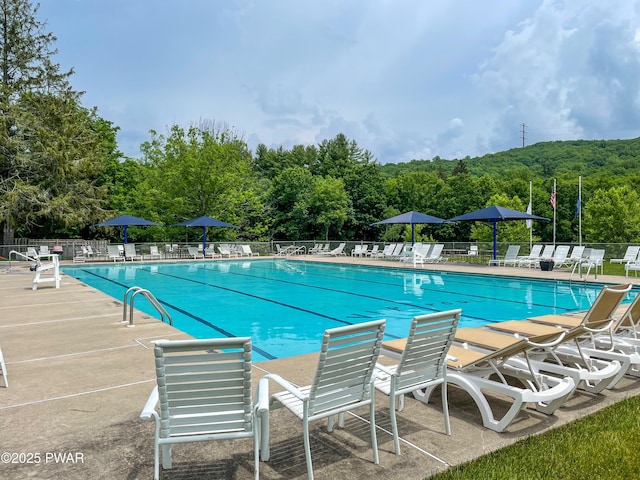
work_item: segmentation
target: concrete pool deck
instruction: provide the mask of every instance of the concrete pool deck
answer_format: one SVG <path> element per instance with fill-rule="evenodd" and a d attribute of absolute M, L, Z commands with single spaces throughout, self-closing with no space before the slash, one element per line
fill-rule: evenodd
<path fill-rule="evenodd" d="M 1 479 L 33 478 L 98 479 L 153 479 L 153 422 L 139 420 L 139 415 L 155 382 L 152 341 L 189 337 L 142 312 L 135 312 L 135 327 L 129 328 L 122 324 L 122 303 L 65 275 L 60 290 L 47 283 L 32 291 L 33 274 L 24 266 L 0 273 L 0 344 L 7 364 L 9 388 L 0 380 Z M 640 392 L 640 382 L 626 377 L 616 389 L 597 395 L 577 393 L 551 417 L 527 408 L 503 434 L 482 427 L 479 411 L 468 395 L 454 386 L 449 389 L 452 436 L 445 435 L 439 394 L 429 406 L 407 397 L 405 410 L 398 415 L 399 431 L 404 441 L 401 456 L 394 455 L 390 429 L 388 399 L 380 394 L 376 398 L 380 465 L 372 463 L 368 425 L 358 416 L 347 416 L 346 427 L 328 435 L 323 421 L 312 424 L 312 454 L 316 479 L 350 479 L 385 476 L 402 480 L 417 480 L 503 447 L 525 437 L 555 428 Z M 250 479 L 253 473 L 252 442 L 247 440 L 179 445 L 173 449 L 174 469 L 161 472 L 162 479 L 195 479 L 199 478 Z M 306 478 L 301 422 L 284 409 L 271 412 L 271 460 L 260 464 L 261 479 L 285 479 Z M 309 382 L 316 365 L 316 354 L 254 363 L 254 387 L 265 372 L 276 372 L 301 385 Z M 569 279 L 566 272 L 454 263 L 425 266 L 424 271 L 435 270 L 514 275 L 522 277 Z M 293 259 L 372 264 L 407 268 L 395 262 L 306 256 Z M 597 282 L 640 284 L 637 278 L 598 276 Z M 496 406 L 505 405 L 496 398 Z"/>

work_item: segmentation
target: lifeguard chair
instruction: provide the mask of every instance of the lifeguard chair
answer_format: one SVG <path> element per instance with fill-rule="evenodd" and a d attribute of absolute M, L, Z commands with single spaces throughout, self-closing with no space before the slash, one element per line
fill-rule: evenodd
<path fill-rule="evenodd" d="M 59 266 L 59 255 L 55 254 L 51 254 L 47 255 L 41 255 L 36 258 L 35 275 L 32 286 L 32 290 L 37 290 L 38 284 L 48 282 L 55 282 L 55 288 L 60 288 L 60 284 L 61 276 Z M 45 262 L 41 261 L 46 258 L 51 261 Z"/>

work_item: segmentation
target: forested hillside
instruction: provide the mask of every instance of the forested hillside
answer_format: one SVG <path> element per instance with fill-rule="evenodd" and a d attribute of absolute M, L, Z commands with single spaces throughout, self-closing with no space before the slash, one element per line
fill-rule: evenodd
<path fill-rule="evenodd" d="M 596 176 L 640 176 L 640 138 L 628 140 L 566 141 L 543 142 L 524 147 L 473 158 L 468 157 L 462 160 L 469 173 L 478 176 L 485 174 L 496 177 L 518 171 L 524 167 L 530 175 L 538 177 L 571 176 L 580 175 L 584 178 Z M 416 160 L 406 163 L 382 165 L 383 175 L 387 178 L 414 171 L 442 172 L 446 175 L 452 175 L 461 162 L 457 160 L 447 160 L 436 157 L 432 160 Z"/>

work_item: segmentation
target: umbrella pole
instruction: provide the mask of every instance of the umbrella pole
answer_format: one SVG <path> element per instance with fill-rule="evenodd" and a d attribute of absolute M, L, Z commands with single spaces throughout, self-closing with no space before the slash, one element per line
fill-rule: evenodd
<path fill-rule="evenodd" d="M 205 254 L 206 248 L 206 235 L 207 231 L 206 226 L 203 226 L 203 255 Z"/>
<path fill-rule="evenodd" d="M 495 220 L 493 223 L 493 259 L 496 260 L 497 256 L 497 223 Z"/>
<path fill-rule="evenodd" d="M 127 225 L 124 225 L 124 239 L 123 243 L 126 244 L 127 242 Z"/>

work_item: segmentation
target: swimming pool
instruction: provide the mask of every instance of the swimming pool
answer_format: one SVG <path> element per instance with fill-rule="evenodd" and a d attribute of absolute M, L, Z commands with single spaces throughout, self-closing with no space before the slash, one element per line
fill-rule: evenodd
<path fill-rule="evenodd" d="M 170 314 L 175 327 L 197 338 L 236 336 L 252 336 L 255 361 L 286 357 L 318 351 L 323 331 L 328 328 L 383 318 L 387 320 L 385 339 L 406 337 L 410 321 L 415 315 L 458 308 L 462 309 L 461 326 L 472 327 L 503 320 L 520 319 L 548 313 L 561 313 L 588 309 L 602 286 L 495 276 L 393 269 L 383 267 L 343 265 L 277 259 L 168 263 L 89 265 L 63 267 L 65 273 L 122 301 L 125 291 L 132 286 L 139 286 L 152 292 Z M 135 307 L 158 318 L 158 314 L 141 295 L 135 301 Z"/>

